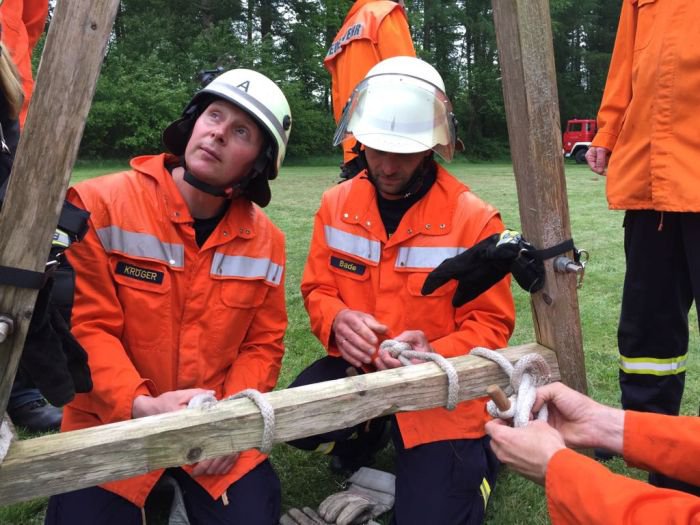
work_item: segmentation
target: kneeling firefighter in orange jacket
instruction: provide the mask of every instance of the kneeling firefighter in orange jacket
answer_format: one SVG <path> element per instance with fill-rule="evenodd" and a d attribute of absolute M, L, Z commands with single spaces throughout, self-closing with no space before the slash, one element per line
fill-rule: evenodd
<path fill-rule="evenodd" d="M 296 386 L 345 376 L 347 372 L 366 373 L 401 365 L 377 346 L 387 336 L 410 344 L 417 351 L 436 352 L 448 358 L 466 354 L 474 347 L 504 348 L 515 324 L 509 277 L 499 279 L 489 290 L 461 306 L 452 305 L 452 296 L 458 284 L 451 282 L 427 297 L 420 294 L 427 275 L 445 259 L 456 255 L 504 229 L 497 210 L 480 199 L 433 160 L 433 152 L 450 161 L 457 141 L 452 110 L 441 77 L 432 66 L 414 57 L 392 57 L 374 66 L 354 92 L 336 134 L 336 145 L 351 135 L 364 146 L 365 171 L 325 192 L 315 219 L 314 230 L 301 288 L 313 331 L 329 354 L 311 365 L 291 385 Z M 291 443 L 300 448 L 331 453 L 333 469 L 349 470 L 371 462 L 373 453 L 384 445 L 392 432 L 397 456 L 394 519 L 399 525 L 428 523 L 450 525 L 482 522 L 489 493 L 494 483 L 497 463 L 484 438 L 484 425 L 487 418 L 483 400 L 459 403 L 454 410 L 436 409 L 411 412 Z"/>
<path fill-rule="evenodd" d="M 265 392 L 275 387 L 283 355 L 283 337 L 287 323 L 283 282 L 285 254 L 284 235 L 255 204 L 266 207 L 271 197 L 268 181 L 276 177 L 284 157 L 291 126 L 291 114 L 286 98 L 273 81 L 254 71 L 239 68 L 219 75 L 195 95 L 180 118 L 165 130 L 163 139 L 171 154 L 133 158 L 131 170 L 82 182 L 69 191 L 70 200 L 91 211 L 91 230 L 70 258 L 77 275 L 72 331 L 88 353 L 94 384 L 92 393 L 77 396 L 65 409 L 62 431 L 79 429 L 186 408 L 195 394 L 211 394 L 220 399 L 250 388 Z M 181 489 L 192 522 L 273 524 L 279 519 L 280 481 L 264 455 L 255 449 L 166 470 Z M 164 473 L 163 469 L 124 480 L 56 496 L 50 500 L 46 523 L 139 523 L 147 496 Z"/>

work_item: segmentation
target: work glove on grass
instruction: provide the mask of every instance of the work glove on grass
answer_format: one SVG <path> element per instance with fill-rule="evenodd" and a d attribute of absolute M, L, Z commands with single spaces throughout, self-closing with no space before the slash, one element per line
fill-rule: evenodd
<path fill-rule="evenodd" d="M 366 467 L 362 467 L 349 478 L 349 487 L 344 491 L 331 495 L 320 504 L 318 513 L 326 522 L 338 525 L 346 525 L 363 524 L 390 510 L 394 504 L 394 495 L 395 475 Z"/>
<path fill-rule="evenodd" d="M 303 507 L 302 509 L 292 508 L 280 518 L 279 525 L 331 525 L 320 517 L 316 511 L 308 507 Z"/>

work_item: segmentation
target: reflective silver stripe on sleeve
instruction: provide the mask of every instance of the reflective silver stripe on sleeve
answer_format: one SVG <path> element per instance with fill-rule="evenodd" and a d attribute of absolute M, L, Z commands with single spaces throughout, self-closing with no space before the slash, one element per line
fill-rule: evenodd
<path fill-rule="evenodd" d="M 376 263 L 380 262 L 381 250 L 381 246 L 379 241 L 375 241 L 364 237 L 348 233 L 330 226 L 324 226 L 324 231 L 327 244 L 329 248 L 341 251 L 347 254 L 355 256 L 362 259 Z"/>
<path fill-rule="evenodd" d="M 180 268 L 184 267 L 184 245 L 163 242 L 153 235 L 144 233 L 131 232 L 114 226 L 97 229 L 97 234 L 106 252 L 110 253 L 117 252 L 131 256 L 152 259 L 161 261 L 172 267 Z"/>
<path fill-rule="evenodd" d="M 261 278 L 273 285 L 278 285 L 281 283 L 284 266 L 273 263 L 270 259 L 264 258 L 255 258 L 244 256 L 232 256 L 216 252 L 212 261 L 211 274 L 224 277 L 235 277 L 252 279 Z"/>
<path fill-rule="evenodd" d="M 399 251 L 396 261 L 395 268 L 410 268 L 433 269 L 446 259 L 460 254 L 468 249 L 460 247 L 402 247 Z"/>

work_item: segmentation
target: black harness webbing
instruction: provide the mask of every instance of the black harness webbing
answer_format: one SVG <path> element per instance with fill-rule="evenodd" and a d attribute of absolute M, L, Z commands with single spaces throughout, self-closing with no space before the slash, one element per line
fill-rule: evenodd
<path fill-rule="evenodd" d="M 547 248 L 535 250 L 528 250 L 526 253 L 536 259 L 543 260 L 549 259 L 566 252 L 570 250 L 576 251 L 573 239 L 569 239 L 554 246 Z"/>
<path fill-rule="evenodd" d="M 0 266 L 0 285 L 13 286 L 13 287 L 35 289 L 41 289 L 45 282 L 45 273 L 3 266 Z"/>
<path fill-rule="evenodd" d="M 85 235 L 89 229 L 88 221 L 90 213 L 68 202 L 64 201 L 59 218 L 57 228 L 67 235 L 69 242 L 79 242 Z M 46 273 L 18 268 L 0 266 L 0 285 L 14 286 L 20 288 L 41 289 L 46 281 Z M 52 257 L 56 262 L 63 251 L 67 246 L 62 245 L 60 250 L 52 250 Z M 0 186 L 0 209 L 4 200 L 7 184 Z M 54 265 L 46 266 L 53 267 Z"/>

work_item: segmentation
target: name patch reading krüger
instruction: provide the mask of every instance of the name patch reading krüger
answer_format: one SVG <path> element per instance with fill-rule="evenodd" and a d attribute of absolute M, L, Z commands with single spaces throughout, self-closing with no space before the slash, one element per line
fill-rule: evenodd
<path fill-rule="evenodd" d="M 144 268 L 142 268 L 123 262 L 118 262 L 116 268 L 116 273 L 131 278 L 157 284 L 162 284 L 164 276 L 164 273 Z"/>

